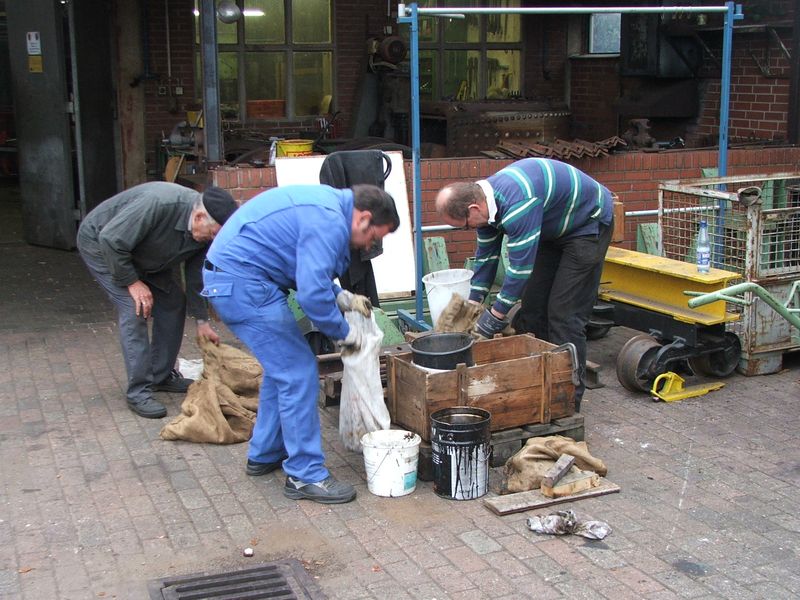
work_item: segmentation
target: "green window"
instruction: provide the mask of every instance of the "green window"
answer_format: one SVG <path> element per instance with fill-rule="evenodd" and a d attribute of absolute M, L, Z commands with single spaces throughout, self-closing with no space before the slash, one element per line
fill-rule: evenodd
<path fill-rule="evenodd" d="M 243 16 L 236 23 L 225 24 L 217 20 L 217 32 L 220 102 L 223 119 L 240 121 L 269 120 L 310 116 L 327 112 L 333 92 L 333 57 L 332 0 L 236 0 Z M 200 79 L 202 71 L 199 67 L 199 6 L 195 0 L 195 35 L 197 63 L 197 91 L 202 89 Z"/>
<path fill-rule="evenodd" d="M 515 14 L 479 15 L 469 14 L 463 18 L 451 17 L 421 17 L 419 27 L 420 67 L 420 98 L 431 100 L 474 100 L 511 98 L 520 96 L 522 87 L 522 48 L 521 15 Z M 421 0 L 418 6 L 487 7 L 508 8 L 520 6 L 520 0 L 492 0 L 479 2 L 475 0 L 447 0 L 443 1 Z M 407 28 L 403 31 L 408 37 Z"/>

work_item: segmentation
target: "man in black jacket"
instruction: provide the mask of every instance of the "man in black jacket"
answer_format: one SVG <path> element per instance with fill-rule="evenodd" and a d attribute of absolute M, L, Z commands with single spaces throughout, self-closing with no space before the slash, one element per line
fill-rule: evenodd
<path fill-rule="evenodd" d="M 199 295 L 202 288 L 202 265 L 208 246 L 237 205 L 228 192 L 212 186 L 203 193 L 172 183 L 151 182 L 136 186 L 107 199 L 90 212 L 81 223 L 77 238 L 78 249 L 91 274 L 108 295 L 117 309 L 120 340 L 127 373 L 127 401 L 130 409 L 144 418 L 159 418 L 166 416 L 166 407 L 151 396 L 154 391 L 185 392 L 192 381 L 181 377 L 174 367 L 182 340 L 187 307 L 197 326 L 197 335 L 218 343 L 219 337 L 209 324 L 205 300 Z M 182 289 L 178 269 L 183 262 L 187 294 Z M 149 335 L 147 322 L 152 316 L 152 336 Z"/>

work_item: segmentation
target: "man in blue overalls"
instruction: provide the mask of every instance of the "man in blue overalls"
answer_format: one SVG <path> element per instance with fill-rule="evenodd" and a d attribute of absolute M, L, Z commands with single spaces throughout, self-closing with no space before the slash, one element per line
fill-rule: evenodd
<path fill-rule="evenodd" d="M 282 466 L 287 475 L 283 493 L 291 499 L 308 499 L 323 503 L 344 503 L 356 498 L 354 486 L 334 479 L 325 466 L 317 403 L 319 386 L 317 362 L 287 303 L 287 291 L 294 288 L 299 306 L 320 331 L 344 347 L 359 348 L 359 331 L 350 327 L 341 312 L 352 309 L 358 298 L 332 281 L 347 271 L 351 249 L 367 249 L 400 225 L 393 198 L 373 185 L 358 185 L 342 190 L 320 185 L 276 187 L 259 195 L 242 205 L 223 227 L 208 252 L 203 274 L 205 287 L 203 292 L 227 327 L 247 345 L 264 369 L 257 417 L 249 447 L 246 473 L 250 475 L 265 475 Z"/>
<path fill-rule="evenodd" d="M 444 187 L 436 197 L 436 210 L 446 223 L 455 227 L 477 228 L 477 244 L 474 275 L 471 282 L 470 301 L 482 302 L 489 293 L 499 262 L 504 234 L 508 237 L 509 264 L 502 287 L 493 304 L 482 313 L 475 326 L 475 335 L 490 338 L 508 325 L 507 314 L 518 301 L 522 304 L 511 325 L 518 333 L 529 332 L 554 344 L 573 343 L 576 349 L 581 382 L 576 388 L 576 410 L 579 410 L 585 387 L 586 344 L 585 327 L 596 299 L 605 256 L 613 229 L 613 204 L 611 192 L 586 174 L 568 164 L 550 159 L 530 158 L 515 162 L 484 180 L 473 183 L 455 183 Z"/>

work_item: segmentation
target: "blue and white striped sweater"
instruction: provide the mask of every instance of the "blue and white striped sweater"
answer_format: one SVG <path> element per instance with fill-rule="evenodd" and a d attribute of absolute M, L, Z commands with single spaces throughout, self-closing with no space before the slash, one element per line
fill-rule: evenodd
<path fill-rule="evenodd" d="M 586 174 L 568 164 L 548 159 L 531 158 L 517 161 L 487 179 L 492 188 L 497 209 L 494 222 L 477 228 L 478 239 L 470 299 L 482 301 L 489 291 L 498 267 L 504 234 L 508 236 L 509 264 L 503 286 L 493 306 L 500 313 L 506 314 L 520 298 L 532 271 L 540 241 L 596 234 L 600 231 L 598 223 L 611 224 L 613 212 L 611 192 Z"/>

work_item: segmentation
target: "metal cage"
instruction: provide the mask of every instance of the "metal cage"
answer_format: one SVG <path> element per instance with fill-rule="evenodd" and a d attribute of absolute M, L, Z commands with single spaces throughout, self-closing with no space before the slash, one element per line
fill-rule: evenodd
<path fill-rule="evenodd" d="M 694 262 L 696 241 L 700 220 L 707 220 L 711 244 L 711 266 L 740 273 L 743 281 L 756 282 L 781 302 L 790 294 L 792 283 L 800 278 L 800 174 L 781 173 L 772 175 L 755 175 L 666 182 L 659 186 L 659 246 L 663 256 L 687 262 Z M 783 352 L 800 349 L 800 338 L 787 321 L 750 293 L 745 299 L 750 303 L 743 307 L 730 305 L 728 309 L 742 312 L 742 319 L 731 326 L 742 339 L 743 353 L 739 368 L 747 375 L 772 373 L 781 369 Z"/>

